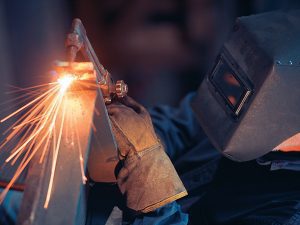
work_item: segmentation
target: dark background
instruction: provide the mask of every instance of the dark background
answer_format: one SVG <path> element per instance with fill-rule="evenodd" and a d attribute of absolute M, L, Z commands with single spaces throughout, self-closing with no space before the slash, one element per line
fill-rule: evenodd
<path fill-rule="evenodd" d="M 115 79 L 123 79 L 129 84 L 129 94 L 147 106 L 162 104 L 176 105 L 185 94 L 196 89 L 204 75 L 212 63 L 219 49 L 231 28 L 236 17 L 249 15 L 279 9 L 299 8 L 300 1 L 294 0 L 245 0 L 241 1 L 235 0 L 131 0 L 19 0 L 1 0 L 0 6 L 0 101 L 6 100 L 5 91 L 6 84 L 12 84 L 22 87 L 31 86 L 48 80 L 47 73 L 51 67 L 51 62 L 56 59 L 64 59 L 64 38 L 70 27 L 72 18 L 77 17 L 81 18 L 86 28 L 90 40 L 102 64 L 111 72 Z"/>

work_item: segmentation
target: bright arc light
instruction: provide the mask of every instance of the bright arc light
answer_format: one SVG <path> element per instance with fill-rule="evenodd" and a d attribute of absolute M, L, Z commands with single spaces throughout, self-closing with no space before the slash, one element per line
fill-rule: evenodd
<path fill-rule="evenodd" d="M 60 90 L 61 92 L 65 92 L 69 87 L 74 80 L 75 79 L 74 76 L 70 75 L 66 75 L 58 79 L 58 83 L 60 84 Z"/>
<path fill-rule="evenodd" d="M 19 108 L 5 117 L 0 119 L 0 127 L 5 121 L 16 118 L 4 133 L 4 137 L 0 144 L 0 153 L 4 151 L 9 153 L 2 166 L 0 163 L 0 173 L 4 169 L 10 169 L 9 165 L 13 166 L 16 162 L 18 164 L 15 170 L 13 167 L 14 174 L 4 189 L 0 194 L 0 204 L 2 203 L 10 188 L 16 183 L 18 179 L 36 155 L 41 155 L 38 163 L 42 163 L 46 157 L 50 157 L 51 151 L 53 157 L 51 161 L 51 170 L 47 193 L 44 205 L 44 208 L 48 208 L 53 189 L 55 173 L 57 173 L 56 167 L 62 139 L 63 130 L 65 129 L 66 136 L 70 137 L 72 143 L 77 143 L 72 147 L 78 151 L 82 179 L 82 183 L 85 184 L 87 179 L 85 175 L 84 162 L 80 140 L 76 124 L 73 120 L 77 120 L 77 114 L 73 113 L 78 104 L 68 104 L 72 102 L 67 92 L 73 82 L 82 80 L 82 76 L 78 76 L 72 73 L 62 72 L 56 74 L 59 76 L 56 81 L 27 88 L 18 88 L 15 90 L 23 94 L 19 97 L 17 97 Z M 70 130 L 75 131 L 75 134 L 66 134 Z M 84 84 L 79 81 L 78 86 Z"/>

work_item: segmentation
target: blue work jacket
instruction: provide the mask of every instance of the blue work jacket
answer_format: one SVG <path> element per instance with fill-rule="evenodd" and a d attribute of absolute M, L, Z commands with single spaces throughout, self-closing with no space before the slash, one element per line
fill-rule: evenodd
<path fill-rule="evenodd" d="M 129 215 L 123 214 L 123 224 L 134 225 L 183 225 L 187 224 L 198 225 L 254 225 L 258 224 L 269 225 L 300 225 L 300 204 L 299 153 L 286 155 L 269 154 L 259 159 L 243 163 L 234 162 L 223 157 L 211 144 L 199 125 L 191 108 L 190 104 L 195 94 L 187 95 L 178 108 L 163 106 L 153 108 L 149 110 L 155 129 L 184 184 L 190 195 L 177 202 L 173 202 L 147 214 Z M 89 214 L 87 224 L 92 225 L 104 225 L 114 206 L 120 203 L 121 196 L 116 186 L 97 184 L 90 191 L 91 198 L 88 203 L 88 210 Z M 14 224 L 22 195 L 11 191 L 0 208 L 0 224 Z"/>
<path fill-rule="evenodd" d="M 176 169 L 189 193 L 185 198 L 162 207 L 153 212 L 137 216 L 128 224 L 141 225 L 189 224 L 198 225 L 226 225 L 242 224 L 247 225 L 259 224 L 274 225 L 293 225 L 300 224 L 300 181 L 299 177 L 300 165 L 300 157 L 299 153 L 290 154 L 270 153 L 256 160 L 242 163 L 234 162 L 224 157 L 213 147 L 197 121 L 190 104 L 195 94 L 189 94 L 181 103 L 179 107 L 175 108 L 165 106 L 155 107 L 149 110 L 155 129 Z"/>

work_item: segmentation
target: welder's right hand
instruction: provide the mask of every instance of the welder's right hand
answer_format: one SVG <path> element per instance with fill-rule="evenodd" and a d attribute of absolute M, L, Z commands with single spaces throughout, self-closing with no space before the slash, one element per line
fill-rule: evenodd
<path fill-rule="evenodd" d="M 117 176 L 117 181 L 120 191 L 125 195 L 127 207 L 135 211 L 145 213 L 153 210 L 187 195 L 186 191 L 170 160 L 166 154 L 163 147 L 160 143 L 154 131 L 150 116 L 146 109 L 129 97 L 126 97 L 118 102 L 110 104 L 107 108 L 111 121 L 112 127 L 119 149 L 119 156 L 123 165 Z"/>

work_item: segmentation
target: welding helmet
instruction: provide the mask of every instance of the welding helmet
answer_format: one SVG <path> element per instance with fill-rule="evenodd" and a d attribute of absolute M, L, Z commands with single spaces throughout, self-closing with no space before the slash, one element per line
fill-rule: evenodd
<path fill-rule="evenodd" d="M 211 71 L 206 75 L 199 88 L 192 104 L 193 109 L 202 127 L 214 146 L 229 158 L 238 161 L 244 161 L 257 158 L 271 151 L 284 141 L 300 133 L 300 11 L 291 11 L 287 12 L 273 12 L 238 18 L 231 34 L 225 43 Z"/>

